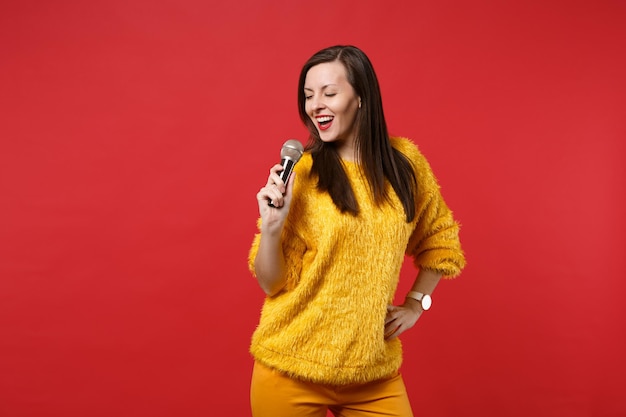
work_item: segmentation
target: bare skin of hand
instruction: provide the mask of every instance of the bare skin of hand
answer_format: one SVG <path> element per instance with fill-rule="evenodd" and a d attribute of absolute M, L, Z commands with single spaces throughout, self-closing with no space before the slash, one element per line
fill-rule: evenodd
<path fill-rule="evenodd" d="M 271 168 L 266 185 L 260 189 L 257 195 L 257 199 L 259 207 L 259 212 L 265 224 L 272 225 L 277 224 L 281 226 L 288 213 L 291 200 L 291 189 L 292 191 L 294 172 L 287 185 L 282 182 L 278 173 L 283 169 L 281 165 L 277 164 Z M 267 205 L 270 200 L 275 207 Z"/>
<path fill-rule="evenodd" d="M 397 337 L 414 326 L 421 315 L 423 311 L 419 302 L 411 298 L 407 298 L 404 304 L 398 306 L 390 305 L 387 308 L 387 313 L 385 323 L 385 340 L 390 340 Z"/>

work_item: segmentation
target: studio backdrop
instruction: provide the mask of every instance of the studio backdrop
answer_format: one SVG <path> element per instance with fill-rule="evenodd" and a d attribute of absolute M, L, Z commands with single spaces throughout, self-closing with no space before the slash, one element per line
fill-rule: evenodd
<path fill-rule="evenodd" d="M 252 360 L 247 350 L 265 296 L 246 267 L 258 215 L 256 196 L 286 139 L 308 139 L 297 113 L 297 78 L 302 64 L 319 49 L 336 44 L 354 44 L 368 53 L 378 74 L 390 133 L 411 138 L 430 161 L 444 196 L 459 222 L 468 265 L 459 279 L 443 281 L 435 291 L 433 307 L 402 338 L 405 354 L 402 370 L 416 416 L 618 417 L 626 415 L 626 309 L 624 299 L 626 116 L 626 9 L 620 1 L 355 1 L 312 3 L 288 0 L 222 2 L 191 0 L 4 1 L 0 6 L 0 415 L 8 417 L 101 417 L 250 416 L 248 394 Z M 401 274 L 399 302 L 417 273 L 408 260 Z"/>

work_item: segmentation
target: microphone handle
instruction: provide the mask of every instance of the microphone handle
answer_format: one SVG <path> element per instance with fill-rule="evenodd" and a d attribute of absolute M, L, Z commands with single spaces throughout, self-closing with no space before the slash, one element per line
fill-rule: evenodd
<path fill-rule="evenodd" d="M 281 161 L 281 165 L 283 166 L 283 170 L 281 171 L 279 175 L 284 184 L 287 184 L 288 180 L 295 165 L 295 163 L 292 159 L 288 158 L 283 158 Z"/>
<path fill-rule="evenodd" d="M 283 158 L 281 161 L 281 165 L 283 166 L 283 170 L 279 173 L 280 180 L 281 179 L 285 185 L 287 182 L 295 165 L 295 163 L 292 159 L 288 158 Z M 275 207 L 272 202 L 273 201 L 269 201 L 268 204 L 271 207 Z"/>

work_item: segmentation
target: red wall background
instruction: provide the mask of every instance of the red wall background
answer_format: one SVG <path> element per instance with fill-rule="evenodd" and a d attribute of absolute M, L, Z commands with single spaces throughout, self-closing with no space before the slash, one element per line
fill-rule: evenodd
<path fill-rule="evenodd" d="M 413 138 L 431 162 L 448 202 L 462 224 L 462 240 L 470 263 L 460 279 L 443 282 L 435 293 L 435 306 L 404 339 L 404 376 L 418 416 L 626 416 L 626 317 L 624 276 L 626 161 L 626 6 L 620 1 L 342 1 L 320 4 L 291 1 L 97 0 L 86 2 L 66 0 L 0 3 L 0 416 L 248 416 L 248 387 L 252 361 L 246 349 L 264 297 L 247 270 L 246 258 L 257 215 L 255 195 L 286 138 L 306 139 L 295 108 L 299 67 L 315 51 L 335 43 L 352 43 L 367 51 L 378 72 L 391 132 Z M 408 265 L 403 274 L 402 295 L 416 274 Z"/>

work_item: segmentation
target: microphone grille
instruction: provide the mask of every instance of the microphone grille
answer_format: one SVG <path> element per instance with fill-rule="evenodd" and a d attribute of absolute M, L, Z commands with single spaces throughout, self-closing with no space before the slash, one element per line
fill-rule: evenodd
<path fill-rule="evenodd" d="M 296 163 L 300 158 L 304 152 L 304 148 L 301 142 L 295 139 L 290 139 L 285 142 L 282 147 L 281 152 L 281 158 L 286 158 L 294 160 Z"/>

